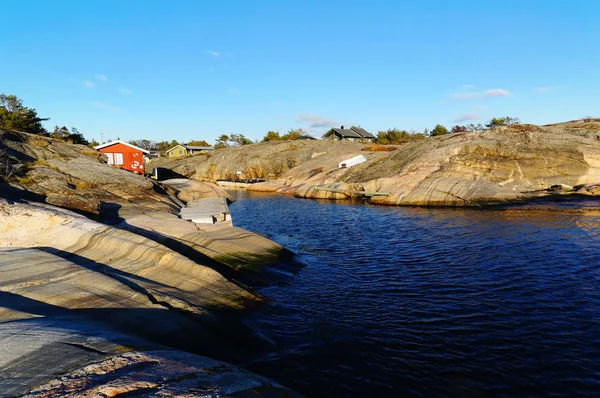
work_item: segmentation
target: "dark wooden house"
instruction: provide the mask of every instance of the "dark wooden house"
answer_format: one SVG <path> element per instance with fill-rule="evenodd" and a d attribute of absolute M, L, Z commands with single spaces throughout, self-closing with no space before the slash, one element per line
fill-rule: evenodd
<path fill-rule="evenodd" d="M 330 140 L 354 141 L 359 142 L 371 143 L 375 141 L 376 137 L 367 131 L 360 127 L 352 127 L 349 129 L 344 129 L 344 125 L 339 128 L 333 128 L 328 131 L 323 135 L 323 139 Z"/>

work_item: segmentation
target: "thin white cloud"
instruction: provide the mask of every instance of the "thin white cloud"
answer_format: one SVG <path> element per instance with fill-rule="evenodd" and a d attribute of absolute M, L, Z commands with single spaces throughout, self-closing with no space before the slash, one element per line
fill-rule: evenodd
<path fill-rule="evenodd" d="M 307 123 L 311 128 L 318 128 L 335 126 L 340 123 L 334 119 L 328 118 L 322 116 L 309 114 L 301 114 L 296 116 L 299 122 Z"/>
<path fill-rule="evenodd" d="M 86 88 L 93 88 L 95 87 L 95 83 L 90 81 L 84 81 L 83 84 Z"/>
<path fill-rule="evenodd" d="M 110 103 L 103 101 L 96 101 L 92 103 L 92 107 L 93 107 L 97 109 L 101 109 L 114 112 L 122 112 L 125 110 L 121 107 L 115 106 L 110 104 Z"/>
<path fill-rule="evenodd" d="M 468 92 L 459 92 L 452 95 L 452 99 L 459 101 L 464 101 L 469 100 L 478 99 L 482 97 L 482 93 Z"/>
<path fill-rule="evenodd" d="M 482 91 L 460 91 L 455 93 L 451 95 L 451 98 L 456 101 L 465 101 L 483 99 L 498 98 L 503 97 L 507 97 L 512 96 L 510 92 L 504 89 L 498 88 L 494 89 L 489 89 Z"/>
<path fill-rule="evenodd" d="M 108 80 L 106 76 L 102 74 L 95 74 L 94 76 L 96 80 L 100 81 L 101 82 L 106 82 Z"/>
<path fill-rule="evenodd" d="M 222 57 L 223 54 L 220 52 L 219 52 L 212 50 L 208 50 L 207 49 L 206 54 L 214 58 L 218 58 Z"/>
<path fill-rule="evenodd" d="M 124 87 L 118 87 L 118 92 L 123 95 L 128 95 L 132 94 L 132 92 L 131 90 Z"/>
<path fill-rule="evenodd" d="M 483 97 L 485 98 L 506 97 L 510 96 L 512 94 L 506 90 L 498 88 L 496 89 L 489 89 L 483 92 Z"/>
<path fill-rule="evenodd" d="M 533 91 L 534 94 L 543 94 L 548 92 L 552 90 L 552 87 L 536 87 Z"/>
<path fill-rule="evenodd" d="M 229 89 L 229 92 L 235 94 L 239 93 L 239 89 L 234 87 L 234 88 Z"/>
<path fill-rule="evenodd" d="M 480 120 L 482 115 L 474 113 L 469 113 L 460 116 L 455 119 L 454 118 L 454 122 L 462 122 L 476 120 Z"/>

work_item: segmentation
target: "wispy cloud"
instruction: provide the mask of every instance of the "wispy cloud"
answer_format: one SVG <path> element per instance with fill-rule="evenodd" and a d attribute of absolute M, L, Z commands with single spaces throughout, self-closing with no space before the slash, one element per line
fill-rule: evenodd
<path fill-rule="evenodd" d="M 322 116 L 309 114 L 299 114 L 296 119 L 300 122 L 306 123 L 312 128 L 317 128 L 335 126 L 340 123 L 334 119 L 328 118 Z"/>
<path fill-rule="evenodd" d="M 482 97 L 481 93 L 469 92 L 460 92 L 452 94 L 452 99 L 458 101 L 463 101 L 477 99 Z"/>
<path fill-rule="evenodd" d="M 552 90 L 554 88 L 552 87 L 545 86 L 543 87 L 536 87 L 533 91 L 534 94 L 543 94 L 548 92 Z"/>
<path fill-rule="evenodd" d="M 118 92 L 123 95 L 128 95 L 132 94 L 132 91 L 130 89 L 123 87 L 118 87 Z"/>
<path fill-rule="evenodd" d="M 102 74 L 95 74 L 94 76 L 96 80 L 102 82 L 106 82 L 108 80 L 106 76 Z"/>
<path fill-rule="evenodd" d="M 469 113 L 460 116 L 455 119 L 454 118 L 454 122 L 462 122 L 476 120 L 482 119 L 480 114 L 473 113 Z"/>
<path fill-rule="evenodd" d="M 115 106 L 110 104 L 110 103 L 103 101 L 96 101 L 92 103 L 92 107 L 93 107 L 97 109 L 101 109 L 113 112 L 122 112 L 125 110 L 121 107 Z"/>
<path fill-rule="evenodd" d="M 95 87 L 95 83 L 90 81 L 84 81 L 83 84 L 86 88 L 93 88 Z"/>
<path fill-rule="evenodd" d="M 497 88 L 499 89 L 490 89 L 483 92 L 483 97 L 486 98 L 507 97 L 511 95 L 512 94 L 508 91 L 503 89 Z"/>
<path fill-rule="evenodd" d="M 239 93 L 239 89 L 234 87 L 234 88 L 229 89 L 229 92 L 235 94 Z"/>
<path fill-rule="evenodd" d="M 489 89 L 482 91 L 474 91 L 466 90 L 457 92 L 451 95 L 451 98 L 456 101 L 463 101 L 494 98 L 507 97 L 511 96 L 510 92 L 504 89 L 498 88 L 493 89 Z"/>
<path fill-rule="evenodd" d="M 207 49 L 206 54 L 214 58 L 218 58 L 222 57 L 223 54 L 220 52 L 212 50 L 208 50 Z"/>

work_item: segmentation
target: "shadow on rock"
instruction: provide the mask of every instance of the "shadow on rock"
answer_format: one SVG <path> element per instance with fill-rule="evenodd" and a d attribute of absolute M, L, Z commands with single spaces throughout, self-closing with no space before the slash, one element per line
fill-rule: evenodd
<path fill-rule="evenodd" d="M 200 308 L 172 295 L 174 289 L 170 286 L 102 264 L 76 254 L 48 247 L 40 247 L 39 250 L 58 256 L 91 271 L 100 273 L 121 283 L 130 289 L 146 296 L 151 303 L 156 305 L 156 309 L 140 308 L 98 308 L 64 309 L 65 313 L 59 313 L 60 308 L 25 298 L 21 300 L 14 298 L 5 304 L 3 299 L 1 305 L 18 307 L 12 309 L 44 316 L 67 314 L 79 318 L 86 318 L 102 323 L 123 333 L 131 333 L 154 342 L 197 354 L 204 355 L 235 363 L 274 347 L 272 342 L 254 331 L 239 320 L 243 312 L 219 308 Z"/>

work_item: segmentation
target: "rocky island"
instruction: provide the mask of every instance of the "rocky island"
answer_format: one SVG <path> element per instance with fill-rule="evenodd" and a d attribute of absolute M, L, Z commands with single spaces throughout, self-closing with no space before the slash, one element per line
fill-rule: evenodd
<path fill-rule="evenodd" d="M 209 156 L 191 157 L 179 160 L 159 160 L 155 164 L 200 181 L 233 180 L 239 170 L 249 178 L 260 178 L 268 181 L 252 185 L 249 190 L 292 194 L 301 198 L 346 199 L 357 194 L 340 192 L 347 191 L 379 192 L 384 194 L 368 198 L 369 203 L 387 205 L 447 206 L 477 206 L 513 203 L 556 194 L 596 195 L 599 191 L 596 183 L 600 181 L 600 119 L 587 119 L 542 126 L 523 124 L 509 125 L 481 131 L 456 133 L 427 138 L 392 147 L 390 151 L 360 143 L 341 141 L 276 141 L 217 150 Z M 349 168 L 340 168 L 338 164 L 344 160 L 362 154 L 368 161 Z"/>

